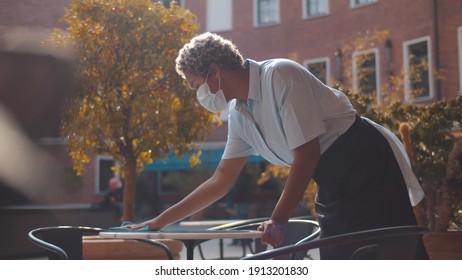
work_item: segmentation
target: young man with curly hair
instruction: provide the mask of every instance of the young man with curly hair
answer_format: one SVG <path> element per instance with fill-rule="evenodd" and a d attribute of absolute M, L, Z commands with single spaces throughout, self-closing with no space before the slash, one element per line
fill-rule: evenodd
<path fill-rule="evenodd" d="M 286 224 L 300 201 L 310 180 L 314 179 L 318 186 L 316 208 L 323 236 L 329 236 L 380 227 L 416 224 L 412 206 L 417 204 L 425 196 L 411 168 L 409 161 L 400 142 L 391 132 L 367 119 L 360 117 L 346 96 L 340 91 L 326 86 L 301 65 L 288 59 L 272 59 L 264 61 L 244 60 L 236 45 L 216 34 L 205 33 L 195 37 L 181 49 L 176 60 L 176 70 L 185 80 L 191 89 L 195 90 L 199 103 L 209 111 L 219 112 L 229 108 L 227 143 L 221 160 L 214 174 L 184 199 L 158 216 L 131 228 L 136 229 L 146 226 L 156 230 L 180 220 L 206 207 L 224 196 L 232 188 L 249 155 L 260 155 L 272 164 L 292 167 L 286 183 L 270 219 L 262 224 L 259 229 L 263 232 L 262 242 L 276 246 L 282 242 Z M 346 259 L 358 247 L 343 246 L 332 248 L 321 248 L 321 259 Z"/>

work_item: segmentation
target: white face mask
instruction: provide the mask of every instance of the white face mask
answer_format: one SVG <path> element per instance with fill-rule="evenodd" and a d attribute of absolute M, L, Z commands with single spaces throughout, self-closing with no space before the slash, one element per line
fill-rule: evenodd
<path fill-rule="evenodd" d="M 215 94 L 211 92 L 207 82 L 208 75 L 205 82 L 205 83 L 200 86 L 196 92 L 197 98 L 200 104 L 206 109 L 214 113 L 217 113 L 223 111 L 228 108 L 227 102 L 223 92 L 221 88 L 220 81 L 219 82 L 219 90 Z"/>

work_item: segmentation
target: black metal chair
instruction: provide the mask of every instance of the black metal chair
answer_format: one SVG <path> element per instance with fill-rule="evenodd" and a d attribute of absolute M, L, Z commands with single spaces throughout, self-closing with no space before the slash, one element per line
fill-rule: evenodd
<path fill-rule="evenodd" d="M 312 220 L 298 219 L 290 219 L 286 227 L 284 239 L 278 247 L 288 246 L 305 242 L 318 238 L 320 234 L 320 228 L 318 222 Z M 280 255 L 274 258 L 276 259 L 303 259 L 308 256 L 308 250 L 302 250 L 293 254 Z M 255 243 L 255 249 L 252 249 L 249 245 L 250 253 L 255 254 L 268 250 L 268 246 L 257 241 Z M 233 229 L 256 229 L 262 223 L 255 223 L 247 225 L 243 225 L 232 228 Z M 244 249 L 244 256 L 247 255 Z"/>
<path fill-rule="evenodd" d="M 99 228 L 79 226 L 56 226 L 52 227 L 44 227 L 31 230 L 28 234 L 28 237 L 31 242 L 47 251 L 47 255 L 50 260 L 81 260 L 83 255 L 82 252 L 82 237 L 85 235 L 98 235 L 103 229 Z M 166 245 L 157 241 L 149 239 L 136 239 L 139 241 L 161 248 L 166 254 L 169 260 L 173 259 L 172 253 Z"/>
<path fill-rule="evenodd" d="M 305 242 L 317 238 L 320 234 L 320 230 L 318 222 L 311 219 L 301 217 L 299 218 L 294 218 L 289 220 L 285 233 L 285 237 L 280 246 L 285 246 L 291 244 L 297 244 L 301 242 Z M 230 223 L 210 228 L 212 230 L 256 230 L 263 221 L 267 221 L 269 218 L 259 218 Z M 253 249 L 251 240 L 242 240 L 243 257 L 247 255 L 247 248 L 253 254 L 267 250 L 267 245 L 255 240 Z M 292 256 L 287 255 L 279 256 L 278 259 L 304 259 L 307 255 L 307 251 L 299 252 Z M 205 259 L 204 255 L 200 246 L 198 246 L 201 257 Z"/>
<path fill-rule="evenodd" d="M 365 256 L 372 256 L 369 254 L 374 254 L 374 259 L 390 259 L 394 260 L 403 259 L 419 259 L 425 253 L 420 250 L 424 250 L 422 244 L 422 236 L 429 231 L 427 228 L 419 226 L 398 226 L 394 227 L 390 227 L 374 229 L 344 234 L 299 243 L 294 245 L 290 245 L 262 252 L 242 258 L 244 260 L 254 260 L 273 259 L 290 254 L 294 254 L 308 250 L 318 248 L 325 246 L 342 245 L 358 243 L 361 244 L 366 241 L 372 242 L 369 245 L 358 248 L 351 256 L 350 259 L 361 259 Z"/>

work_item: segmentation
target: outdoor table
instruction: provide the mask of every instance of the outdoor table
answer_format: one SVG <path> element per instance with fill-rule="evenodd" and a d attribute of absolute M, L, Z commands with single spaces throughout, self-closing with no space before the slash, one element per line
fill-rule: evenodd
<path fill-rule="evenodd" d="M 162 230 L 158 231 L 136 230 L 129 230 L 121 228 L 120 231 L 113 229 L 100 232 L 100 236 L 105 238 L 126 239 L 173 239 L 182 241 L 186 248 L 187 252 L 187 259 L 192 261 L 195 246 L 204 240 L 219 239 L 249 239 L 260 238 L 263 232 L 252 230 Z"/>
<path fill-rule="evenodd" d="M 218 226 L 230 223 L 240 222 L 244 220 L 230 219 L 226 219 L 224 220 L 208 220 L 188 221 L 182 221 L 178 224 L 181 226 L 190 227 L 207 227 Z M 219 245 L 220 259 L 224 259 L 224 248 L 223 239 L 219 239 Z M 204 258 L 202 255 L 202 251 L 200 251 L 202 257 Z"/>

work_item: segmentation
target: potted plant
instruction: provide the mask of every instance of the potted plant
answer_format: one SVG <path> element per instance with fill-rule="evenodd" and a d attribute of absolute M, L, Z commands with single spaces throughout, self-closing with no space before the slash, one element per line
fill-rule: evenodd
<path fill-rule="evenodd" d="M 431 233 L 424 238 L 425 245 L 429 254 L 430 258 L 447 259 L 462 258 L 462 246 L 457 244 L 462 244 L 462 233 L 461 228 L 462 216 L 462 142 L 460 138 L 461 130 L 460 124 L 462 120 L 462 97 L 440 101 L 430 104 L 403 104 L 394 101 L 386 112 L 370 105 L 370 101 L 365 97 L 350 94 L 361 114 L 387 126 L 400 137 L 410 158 L 413 169 L 422 186 L 425 193 L 425 199 L 415 207 L 415 213 L 419 224 L 427 226 Z"/>
<path fill-rule="evenodd" d="M 457 98 L 452 100 L 436 102 L 430 105 L 420 105 L 408 104 L 392 111 L 395 121 L 400 123 L 401 138 L 410 145 L 407 149 L 415 172 L 420 181 L 427 197 L 422 205 L 424 223 L 433 231 L 439 232 L 458 229 L 456 218 L 457 208 L 456 197 L 462 186 L 461 173 L 458 162 L 461 152 L 459 137 L 460 129 L 458 125 L 462 119 L 462 98 Z M 408 133 L 402 128 L 409 126 Z"/>

